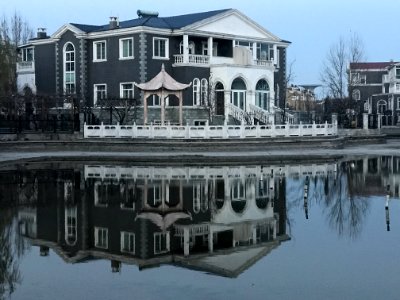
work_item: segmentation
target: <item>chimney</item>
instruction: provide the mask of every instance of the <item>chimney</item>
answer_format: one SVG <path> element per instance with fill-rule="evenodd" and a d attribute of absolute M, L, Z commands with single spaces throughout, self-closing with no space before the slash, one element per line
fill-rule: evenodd
<path fill-rule="evenodd" d="M 38 28 L 37 33 L 37 38 L 39 39 L 43 39 L 47 38 L 46 28 Z"/>
<path fill-rule="evenodd" d="M 110 17 L 109 27 L 110 29 L 114 29 L 119 28 L 119 22 L 118 17 Z"/>

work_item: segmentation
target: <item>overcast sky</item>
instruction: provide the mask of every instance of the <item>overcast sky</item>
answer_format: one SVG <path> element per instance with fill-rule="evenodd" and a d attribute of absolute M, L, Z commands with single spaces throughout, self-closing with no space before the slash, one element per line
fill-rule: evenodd
<path fill-rule="evenodd" d="M 29 22 L 32 28 L 45 27 L 50 35 L 63 25 L 67 23 L 81 23 L 97 25 L 106 24 L 111 16 L 117 16 L 122 20 L 137 18 L 136 10 L 140 9 L 158 11 L 160 16 L 168 16 L 219 9 L 230 8 L 237 9 L 279 37 L 292 42 L 288 49 L 288 62 L 294 61 L 294 84 L 318 84 L 323 61 L 329 49 L 341 36 L 347 37 L 354 32 L 360 36 L 364 43 L 366 55 L 369 61 L 379 61 L 400 60 L 400 41 L 398 19 L 400 8 L 400 0 L 249 0 L 208 0 L 194 1 L 164 0 L 160 1 L 152 0 L 141 0 L 129 1 L 123 0 L 99 1 L 67 0 L 69 1 L 49 0 L 28 1 L 24 0 L 1 0 L 1 12 L 9 16 L 16 10 Z"/>

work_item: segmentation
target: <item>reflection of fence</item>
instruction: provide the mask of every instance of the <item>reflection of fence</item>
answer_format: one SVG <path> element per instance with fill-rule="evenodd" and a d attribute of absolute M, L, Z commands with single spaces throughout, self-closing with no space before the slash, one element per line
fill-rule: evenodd
<path fill-rule="evenodd" d="M 165 125 L 102 125 L 84 125 L 84 138 L 154 138 L 177 139 L 210 138 L 210 139 L 239 138 L 254 138 L 277 137 L 290 137 L 313 136 L 332 136 L 337 135 L 337 127 L 331 124 L 326 123 L 322 124 L 297 124 L 275 125 L 237 125 L 215 126 L 187 126 Z"/>
<path fill-rule="evenodd" d="M 0 119 L 0 133 L 6 134 L 25 133 L 33 133 L 54 132 L 52 133 L 61 132 L 70 132 L 79 131 L 79 117 L 76 115 L 73 119 L 71 116 L 65 117 L 59 117 L 55 116 L 49 116 L 45 119 L 29 118 L 25 118 L 21 117 L 16 119 Z"/>

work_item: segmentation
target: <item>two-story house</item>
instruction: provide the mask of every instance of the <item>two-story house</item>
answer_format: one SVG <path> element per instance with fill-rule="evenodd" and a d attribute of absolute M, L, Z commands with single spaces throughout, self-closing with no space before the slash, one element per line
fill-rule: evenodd
<path fill-rule="evenodd" d="M 349 95 L 359 104 L 358 108 L 360 112 L 367 113 L 370 115 L 378 115 L 380 119 L 379 121 L 382 126 L 389 125 L 396 125 L 400 119 L 400 64 L 393 62 L 362 62 L 358 63 L 350 63 L 349 73 L 350 77 L 349 88 Z"/>
<path fill-rule="evenodd" d="M 219 10 L 168 17 L 159 17 L 157 13 L 138 11 L 138 18 L 126 21 L 120 21 L 113 16 L 108 24 L 99 26 L 70 23 L 63 26 L 49 37 L 42 31 L 38 32 L 38 37 L 20 47 L 20 61 L 17 68 L 18 80 L 18 87 L 21 92 L 28 87 L 38 95 L 74 95 L 80 99 L 81 106 L 98 107 L 101 99 L 118 99 L 135 98 L 142 107 L 145 100 L 154 111 L 159 111 L 161 102 L 158 96 L 152 95 L 143 100 L 143 94 L 134 83 L 145 83 L 155 77 L 164 65 L 166 72 L 178 82 L 192 85 L 183 91 L 184 123 L 189 123 L 191 119 L 200 118 L 207 111 L 225 121 L 242 121 L 246 117 L 257 115 L 260 121 L 266 123 L 273 122 L 275 109 L 284 105 L 285 87 L 286 49 L 291 42 L 280 39 L 240 12 L 234 9 Z M 174 101 L 166 96 L 165 106 L 172 106 Z M 169 121 L 173 121 L 173 114 L 169 114 Z M 141 118 L 134 120 L 140 124 Z M 154 114 L 153 120 L 159 118 Z"/>

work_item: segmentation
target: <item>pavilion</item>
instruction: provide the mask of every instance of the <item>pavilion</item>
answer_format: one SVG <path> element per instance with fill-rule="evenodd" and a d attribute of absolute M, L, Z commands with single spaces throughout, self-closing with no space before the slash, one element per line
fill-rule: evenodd
<path fill-rule="evenodd" d="M 182 125 L 183 123 L 182 103 L 183 101 L 182 91 L 191 86 L 191 82 L 190 84 L 179 83 L 168 74 L 165 70 L 164 64 L 162 64 L 161 70 L 154 78 L 147 82 L 139 84 L 135 83 L 138 88 L 144 92 L 144 114 L 143 118 L 144 124 L 147 124 L 148 116 L 148 109 L 147 98 L 151 95 L 156 95 L 160 97 L 161 113 L 161 124 L 164 125 L 165 123 L 165 98 L 170 95 L 174 95 L 178 98 L 179 104 L 179 124 Z"/>

